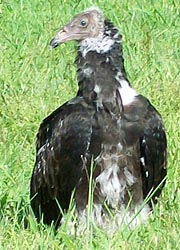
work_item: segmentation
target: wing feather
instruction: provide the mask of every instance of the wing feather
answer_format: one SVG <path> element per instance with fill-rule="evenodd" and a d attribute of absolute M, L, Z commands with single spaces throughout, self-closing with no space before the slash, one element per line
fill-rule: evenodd
<path fill-rule="evenodd" d="M 58 225 L 61 219 L 59 205 L 63 211 L 68 209 L 72 191 L 79 182 L 83 166 L 82 157 L 88 155 L 88 148 L 90 143 L 92 130 L 91 111 L 84 108 L 79 97 L 79 103 L 76 99 L 76 103 L 66 103 L 44 120 L 40 127 L 37 137 L 36 160 L 31 181 L 31 190 L 30 195 L 32 208 L 37 219 L 40 221 L 43 213 L 43 222 L 49 224 L 53 221 Z"/>
<path fill-rule="evenodd" d="M 130 144 L 135 143 L 136 140 L 139 140 L 140 144 L 140 160 L 142 179 L 143 195 L 145 199 L 148 195 L 152 196 L 150 200 L 154 203 L 156 203 L 164 185 L 167 172 L 166 166 L 167 164 L 167 143 L 166 136 L 162 119 L 158 112 L 146 98 L 140 95 L 135 98 L 134 102 L 130 105 L 125 107 L 124 112 L 124 131 L 126 131 L 126 141 L 127 145 Z"/>
<path fill-rule="evenodd" d="M 152 194 L 151 201 L 154 203 L 156 203 L 159 196 L 165 183 L 167 171 L 166 167 L 167 163 L 167 143 L 166 136 L 163 123 L 159 113 L 155 110 L 153 106 L 150 106 L 150 113 L 149 118 L 145 126 L 144 134 L 140 141 L 141 159 L 142 172 L 143 188 L 144 198 L 148 195 Z"/>

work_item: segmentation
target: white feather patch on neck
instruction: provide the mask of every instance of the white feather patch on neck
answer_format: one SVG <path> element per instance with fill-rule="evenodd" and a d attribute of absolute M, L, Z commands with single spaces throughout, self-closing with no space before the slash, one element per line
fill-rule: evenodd
<path fill-rule="evenodd" d="M 90 51 L 96 51 L 97 53 L 101 53 L 101 54 L 105 53 L 110 50 L 115 41 L 109 37 L 107 36 L 106 36 L 102 38 L 102 36 L 97 36 L 99 37 L 92 38 L 88 38 L 84 40 L 80 43 L 80 52 L 81 52 L 83 57 L 85 58 L 87 53 Z"/>
<path fill-rule="evenodd" d="M 121 73 L 117 73 L 116 78 L 115 76 L 116 80 L 120 83 L 120 85 L 118 89 L 119 92 L 122 100 L 123 105 L 128 105 L 133 102 L 135 98 L 138 94 L 129 84 L 125 79 L 121 79 L 121 77 L 120 79 Z"/>

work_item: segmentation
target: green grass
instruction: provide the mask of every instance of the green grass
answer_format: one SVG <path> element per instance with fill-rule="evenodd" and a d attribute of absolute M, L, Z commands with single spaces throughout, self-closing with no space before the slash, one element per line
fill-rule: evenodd
<path fill-rule="evenodd" d="M 180 159 L 180 43 L 179 35 L 180 29 L 180 5 L 178 0 L 157 0 L 101 1 L 63 1 L 8 0 L 0 2 L 0 139 L 0 249 L 83 249 L 125 249 L 129 250 L 158 249 L 179 249 L 180 241 L 180 169 L 179 165 Z M 68 43 L 52 51 L 48 49 L 49 42 L 53 37 L 57 30 L 75 14 L 92 5 L 96 5 L 102 8 L 107 16 L 120 28 L 123 35 L 123 40 L 125 63 L 129 78 L 135 88 L 142 94 L 148 97 L 161 113 L 164 119 L 167 133 L 169 153 L 168 162 L 168 176 L 165 188 L 153 215 L 147 224 L 130 231 L 127 227 L 112 236 L 96 229 L 92 238 L 92 234 L 76 237 L 71 236 L 65 227 L 60 228 L 55 236 L 50 227 L 37 226 L 29 212 L 29 184 L 35 156 L 35 138 L 39 125 L 43 118 L 67 100 L 75 95 L 77 89 L 76 72 L 74 61 L 76 54 L 76 48 L 74 43 Z"/>

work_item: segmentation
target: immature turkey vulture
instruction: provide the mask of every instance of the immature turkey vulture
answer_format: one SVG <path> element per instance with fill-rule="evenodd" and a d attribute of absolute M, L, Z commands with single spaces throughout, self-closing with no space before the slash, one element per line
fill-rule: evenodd
<path fill-rule="evenodd" d="M 75 17 L 58 32 L 56 36 L 50 43 L 53 48 L 67 41 L 76 40 L 79 44 L 78 54 L 76 59 L 79 89 L 76 97 L 65 103 L 46 118 L 41 124 L 37 137 L 37 149 L 35 166 L 32 174 L 30 195 L 32 208 L 38 221 L 42 218 L 44 223 L 49 224 L 53 223 L 57 226 L 61 223 L 62 213 L 68 210 L 71 196 L 75 189 L 74 198 L 79 220 L 85 220 L 88 200 L 89 180 L 90 170 L 93 162 L 93 178 L 94 187 L 92 216 L 95 224 L 101 227 L 106 227 L 111 220 L 108 210 L 112 211 L 117 229 L 124 220 L 127 224 L 134 218 L 133 222 L 135 225 L 147 219 L 152 207 L 157 201 L 165 182 L 166 172 L 166 150 L 167 146 L 163 123 L 160 115 L 157 111 L 145 97 L 137 93 L 130 85 L 125 72 L 121 41 L 121 35 L 111 22 L 105 19 L 101 11 L 96 8 L 90 8 Z M 145 205 L 144 199 L 149 200 Z M 139 211 L 138 216 L 133 216 Z"/>

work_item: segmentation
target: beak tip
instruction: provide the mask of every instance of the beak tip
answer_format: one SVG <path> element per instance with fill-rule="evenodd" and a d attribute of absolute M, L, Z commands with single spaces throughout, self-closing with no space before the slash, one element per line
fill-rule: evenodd
<path fill-rule="evenodd" d="M 50 41 L 50 49 L 52 49 L 58 46 L 59 44 L 58 40 L 54 38 Z"/>

